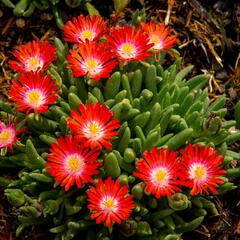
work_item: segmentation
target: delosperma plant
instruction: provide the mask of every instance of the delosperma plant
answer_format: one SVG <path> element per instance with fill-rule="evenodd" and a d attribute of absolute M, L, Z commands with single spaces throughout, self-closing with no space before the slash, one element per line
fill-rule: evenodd
<path fill-rule="evenodd" d="M 164 56 L 173 47 L 177 40 L 171 29 L 153 21 L 135 26 L 107 26 L 108 22 L 100 17 L 89 18 L 81 16 L 67 23 L 64 30 L 65 41 L 71 41 L 71 46 L 55 37 L 55 47 L 48 42 L 33 41 L 21 46 L 13 52 L 15 59 L 9 61 L 9 66 L 20 74 L 15 75 L 9 90 L 9 102 L 0 102 L 1 113 L 0 138 L 1 158 L 0 165 L 2 172 L 7 168 L 14 168 L 17 175 L 12 179 L 1 177 L 0 183 L 5 189 L 5 195 L 9 202 L 19 210 L 17 236 L 26 228 L 32 225 L 44 224 L 56 239 L 112 239 L 181 239 L 182 233 L 194 230 L 203 222 L 206 215 L 218 215 L 218 210 L 214 202 L 214 196 L 237 188 L 230 180 L 239 175 L 239 168 L 233 168 L 231 162 L 240 159 L 239 153 L 230 150 L 228 146 L 240 139 L 240 133 L 234 120 L 226 121 L 224 117 L 228 111 L 225 106 L 226 96 L 220 96 L 211 104 L 206 86 L 209 76 L 205 74 L 187 78 L 194 66 L 181 67 L 181 58 L 176 58 L 173 64 L 164 62 Z"/>

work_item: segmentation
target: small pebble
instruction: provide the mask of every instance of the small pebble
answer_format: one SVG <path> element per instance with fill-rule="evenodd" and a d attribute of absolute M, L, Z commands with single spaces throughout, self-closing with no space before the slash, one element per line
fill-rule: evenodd
<path fill-rule="evenodd" d="M 224 70 L 216 72 L 216 77 L 215 75 L 216 79 L 221 80 L 225 80 L 229 78 L 229 76 L 226 70 Z"/>
<path fill-rule="evenodd" d="M 21 28 L 25 27 L 25 23 L 26 24 L 24 19 L 20 18 L 19 17 L 16 21 L 16 26 L 20 28 Z"/>
<path fill-rule="evenodd" d="M 41 20 L 44 20 L 48 21 L 52 20 L 53 16 L 50 14 L 46 13 L 42 13 L 40 16 Z"/>

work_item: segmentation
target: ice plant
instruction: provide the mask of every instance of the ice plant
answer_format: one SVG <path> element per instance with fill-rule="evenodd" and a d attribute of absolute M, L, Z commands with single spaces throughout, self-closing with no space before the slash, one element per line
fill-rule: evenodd
<path fill-rule="evenodd" d="M 198 194 L 202 195 L 204 192 L 208 195 L 210 192 L 217 193 L 217 189 L 218 185 L 223 183 L 223 181 L 220 177 L 224 175 L 225 171 L 223 170 L 221 165 L 223 161 L 223 156 L 219 155 L 217 151 L 208 146 L 200 148 L 198 145 L 193 145 L 189 144 L 184 150 L 180 150 L 182 155 L 182 162 L 184 166 L 182 174 L 183 179 L 186 181 L 186 186 L 191 188 L 191 194 L 194 195 Z"/>
<path fill-rule="evenodd" d="M 169 196 L 173 195 L 176 191 L 179 192 L 182 190 L 178 187 L 180 186 L 182 181 L 178 180 L 180 173 L 181 169 L 181 165 L 177 160 L 177 152 L 170 151 L 170 148 L 165 149 L 161 148 L 159 150 L 154 146 L 150 152 L 146 151 L 143 154 L 143 158 L 139 160 L 136 164 L 137 172 L 134 172 L 134 176 L 135 176 L 144 181 L 146 185 L 146 191 L 152 193 L 156 198 L 160 198 L 162 196 Z"/>
<path fill-rule="evenodd" d="M 150 23 L 141 23 L 141 26 L 148 35 L 149 44 L 150 43 L 154 44 L 152 47 L 153 51 L 158 52 L 162 51 L 166 51 L 174 47 L 174 43 L 175 44 L 177 40 L 177 36 L 175 35 L 170 36 L 171 32 L 172 34 L 172 29 L 167 28 L 164 24 L 160 23 L 156 23 L 152 21 L 148 22 Z"/>
<path fill-rule="evenodd" d="M 100 153 L 100 152 L 95 149 L 91 150 L 84 147 L 82 143 L 79 143 L 73 136 L 69 135 L 65 138 L 61 137 L 57 139 L 57 143 L 52 143 L 50 150 L 51 154 L 48 154 L 48 161 L 45 165 L 50 168 L 48 170 L 56 182 L 61 182 L 61 186 L 64 186 L 67 192 L 76 182 L 77 187 L 79 188 L 83 187 L 83 184 L 94 181 L 93 180 L 92 176 L 99 173 L 98 169 L 102 164 L 101 162 L 97 162 L 97 159 Z"/>
<path fill-rule="evenodd" d="M 110 176 L 104 181 L 99 179 L 95 187 L 91 186 L 88 188 L 91 188 L 87 191 L 88 201 L 91 203 L 86 206 L 92 211 L 91 218 L 96 219 L 96 223 L 99 224 L 102 222 L 105 223 L 105 227 L 111 227 L 115 222 L 119 224 L 124 220 L 126 220 L 130 215 L 134 206 L 133 200 L 133 196 L 128 194 L 128 185 L 121 186 L 119 178 L 115 183 Z"/>
<path fill-rule="evenodd" d="M 13 51 L 13 55 L 17 58 L 18 61 L 13 60 L 9 60 L 9 66 L 14 70 L 22 72 L 28 72 L 32 71 L 34 72 L 38 71 L 42 71 L 48 67 L 56 58 L 55 52 L 56 48 L 52 45 L 47 42 L 42 42 L 38 40 L 39 41 L 32 41 L 27 43 L 27 44 L 19 46 L 19 48 L 18 49 Z"/>
<path fill-rule="evenodd" d="M 99 102 L 94 104 L 90 103 L 86 105 L 82 104 L 79 105 L 79 109 L 80 113 L 79 113 L 73 109 L 71 112 L 71 118 L 67 118 L 68 126 L 73 132 L 78 140 L 82 142 L 86 147 L 102 149 L 102 147 L 109 149 L 113 148 L 110 142 L 118 133 L 117 129 L 118 130 L 120 126 L 119 120 L 113 117 L 113 113 L 108 109 L 106 105 L 101 105 Z"/>
<path fill-rule="evenodd" d="M 75 76 L 82 76 L 89 75 L 87 76 L 96 81 L 97 81 L 102 78 L 108 78 L 113 68 L 117 65 L 117 61 L 113 60 L 114 55 L 107 50 L 106 51 L 105 44 L 102 43 L 98 44 L 94 42 L 93 43 L 89 42 L 84 43 L 86 44 L 80 44 L 78 49 L 76 50 L 70 50 L 70 53 L 67 58 L 69 63 L 69 68 L 71 68 Z"/>
<path fill-rule="evenodd" d="M 29 72 L 31 73 L 21 74 L 20 77 L 20 81 L 14 79 L 9 91 L 10 99 L 17 103 L 17 110 L 22 111 L 26 110 L 26 114 L 33 110 L 36 114 L 43 112 L 48 112 L 48 105 L 55 103 L 58 98 L 57 94 L 59 87 L 56 83 L 56 81 L 52 79 L 48 75 L 42 76 L 41 73 L 37 73 Z"/>
<path fill-rule="evenodd" d="M 13 152 L 13 144 L 15 144 L 16 143 L 18 139 L 18 135 L 25 130 L 23 129 L 18 129 L 17 127 L 17 123 L 14 123 L 14 120 L 10 118 L 9 117 L 6 123 L 0 120 L 0 149 L 6 148 L 10 148 Z"/>
<path fill-rule="evenodd" d="M 142 30 L 137 28 L 133 26 L 123 26 L 125 27 L 113 28 L 111 29 L 110 33 L 111 34 L 106 36 L 111 51 L 115 53 L 119 60 L 122 60 L 126 62 L 137 60 L 144 60 L 153 53 L 148 51 L 152 46 L 154 44 L 149 44 L 148 42 L 147 35 Z"/>
<path fill-rule="evenodd" d="M 106 28 L 108 21 L 104 21 L 104 19 L 103 18 L 99 16 L 95 16 L 91 17 L 89 16 L 85 17 L 81 15 L 76 18 L 75 16 L 71 21 L 67 22 L 64 28 L 64 32 L 63 33 L 65 37 L 65 41 L 67 41 L 77 43 L 84 43 L 87 41 L 85 40 L 93 41 L 97 41 L 103 34 Z"/>

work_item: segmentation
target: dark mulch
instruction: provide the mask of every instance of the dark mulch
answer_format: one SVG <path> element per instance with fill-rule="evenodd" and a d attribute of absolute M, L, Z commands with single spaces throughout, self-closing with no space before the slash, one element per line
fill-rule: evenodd
<path fill-rule="evenodd" d="M 173 28 L 179 39 L 178 50 L 183 58 L 183 66 L 190 64 L 195 65 L 195 73 L 200 73 L 205 71 L 209 72 L 212 76 L 209 86 L 210 93 L 209 96 L 213 99 L 219 95 L 225 93 L 230 97 L 227 106 L 229 110 L 228 118 L 233 118 L 234 105 L 239 99 L 240 75 L 240 2 L 232 0 L 219 1 L 213 0 L 204 1 L 190 0 L 146 1 L 142 0 L 134 1 L 121 13 L 116 16 L 113 12 L 114 8 L 111 0 L 103 1 L 97 0 L 93 2 L 103 16 L 110 18 L 112 23 L 123 22 L 128 22 L 133 12 L 137 9 L 142 9 L 144 2 L 148 20 L 152 18 L 168 24 Z M 31 18 L 24 18 L 17 19 L 13 17 L 11 11 L 5 8 L 1 8 L 3 15 L 0 19 L 0 100 L 7 100 L 7 90 L 13 73 L 9 69 L 7 63 L 8 59 L 12 57 L 11 52 L 18 45 L 34 39 L 47 39 L 52 42 L 55 36 L 61 37 L 61 31 L 56 28 L 54 19 L 50 12 L 35 12 Z M 214 200 L 218 207 L 220 213 L 218 216 L 210 217 L 195 231 L 188 233 L 183 236 L 185 240 L 203 240 L 207 239 L 218 240 L 235 240 L 240 239 L 240 190 L 238 189 L 219 197 L 215 197 Z M 0 189 L 0 240 L 10 240 L 14 239 L 14 232 L 17 226 L 17 217 L 18 213 L 16 209 L 9 206 L 3 194 L 3 189 Z M 31 240 L 53 239 L 53 237 L 47 234 L 45 230 L 34 226 L 26 232 L 20 239 Z M 66 8 L 63 4 L 61 10 L 61 14 L 65 22 L 72 17 L 83 13 L 82 10 Z M 237 185 L 239 185 L 239 180 L 235 180 Z M 7 174 L 1 171 L 0 175 Z M 234 147 L 239 149 L 239 144 Z M 173 3 L 169 5 L 166 3 Z"/>

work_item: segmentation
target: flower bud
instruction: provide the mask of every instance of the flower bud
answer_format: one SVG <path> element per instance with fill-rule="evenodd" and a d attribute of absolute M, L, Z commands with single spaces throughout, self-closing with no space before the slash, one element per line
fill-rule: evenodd
<path fill-rule="evenodd" d="M 183 210 L 187 208 L 188 208 L 189 202 L 188 197 L 184 194 L 181 193 L 177 193 L 167 198 L 168 199 L 168 203 L 171 208 L 176 211 Z"/>

